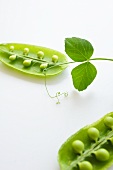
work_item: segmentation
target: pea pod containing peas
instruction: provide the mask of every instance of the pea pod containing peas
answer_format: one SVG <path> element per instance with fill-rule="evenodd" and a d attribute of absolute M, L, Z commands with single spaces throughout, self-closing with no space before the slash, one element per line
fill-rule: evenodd
<path fill-rule="evenodd" d="M 59 98 L 62 95 L 67 96 L 67 92 L 55 92 L 57 93 L 53 96 L 51 96 L 49 92 L 46 83 L 47 85 L 46 78 L 48 76 L 54 76 L 62 72 L 67 67 L 69 63 L 66 56 L 62 53 L 56 50 L 45 47 L 27 44 L 12 43 L 9 43 L 5 44 L 0 44 L 0 61 L 7 65 L 8 66 L 14 69 L 25 73 L 42 77 L 44 77 L 45 86 L 47 93 L 51 99 L 56 98 L 57 100 L 57 102 L 55 103 L 59 104 L 60 103 Z"/>
<path fill-rule="evenodd" d="M 44 72 L 46 69 L 46 76 L 52 76 L 58 74 L 64 70 L 67 66 L 67 60 L 66 56 L 62 53 L 60 52 L 49 48 L 38 46 L 26 44 L 10 43 L 6 43 L 8 44 L 0 44 L 0 60 L 5 64 L 15 69 L 23 72 L 26 73 L 39 76 L 44 76 Z"/>
<path fill-rule="evenodd" d="M 113 112 L 107 114 L 106 115 L 97 121 L 91 124 L 84 127 L 70 137 L 68 139 L 61 147 L 59 150 L 58 155 L 58 160 L 60 165 L 60 169 L 63 170 L 107 170 L 113 163 Z"/>

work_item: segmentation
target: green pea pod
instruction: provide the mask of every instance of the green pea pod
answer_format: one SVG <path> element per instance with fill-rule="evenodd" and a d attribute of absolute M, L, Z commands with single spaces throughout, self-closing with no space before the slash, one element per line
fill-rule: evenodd
<path fill-rule="evenodd" d="M 67 139 L 67 141 L 63 144 L 59 150 L 58 155 L 58 160 L 60 165 L 60 169 L 63 170 L 107 170 L 113 163 L 113 137 L 113 112 L 107 114 L 106 115 L 97 121 L 90 125 L 88 125 L 85 127 L 84 127 L 77 132 L 73 135 Z"/>
<path fill-rule="evenodd" d="M 52 76 L 57 74 L 63 71 L 67 66 L 67 59 L 65 55 L 55 50 L 44 47 L 32 45 L 24 44 L 13 43 L 10 43 L 6 44 L 0 44 L 0 60 L 5 64 L 15 69 L 26 73 L 35 75 L 40 76 L 44 76 L 44 70 L 46 70 L 46 75 L 48 76 Z M 52 55 L 53 56 L 57 56 L 57 59 L 54 63 Z M 45 67 L 46 65 L 47 67 L 47 68 Z M 45 69 L 42 69 L 43 68 Z"/>

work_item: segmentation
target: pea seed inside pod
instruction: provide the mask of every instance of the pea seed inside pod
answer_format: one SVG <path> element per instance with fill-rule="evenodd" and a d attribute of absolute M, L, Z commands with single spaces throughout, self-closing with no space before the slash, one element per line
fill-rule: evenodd
<path fill-rule="evenodd" d="M 96 156 L 97 160 L 102 161 L 107 161 L 109 159 L 110 155 L 108 151 L 106 149 L 102 148 L 94 152 L 95 156 Z"/>
<path fill-rule="evenodd" d="M 113 146 L 113 137 L 109 138 L 108 141 L 110 141 Z"/>
<path fill-rule="evenodd" d="M 10 49 L 9 50 L 13 52 L 14 50 L 14 46 L 10 46 Z"/>
<path fill-rule="evenodd" d="M 95 141 L 97 141 L 97 140 L 99 136 L 99 130 L 97 128 L 93 127 L 92 127 L 88 129 L 88 135 L 90 138 L 91 139 Z"/>
<path fill-rule="evenodd" d="M 104 119 L 104 123 L 107 127 L 112 128 L 113 126 L 113 118 L 109 116 L 108 116 Z"/>
<path fill-rule="evenodd" d="M 52 58 L 52 62 L 56 63 L 58 60 L 58 56 L 57 55 L 53 55 Z"/>
<path fill-rule="evenodd" d="M 23 54 L 27 55 L 29 52 L 29 48 L 24 48 Z"/>
<path fill-rule="evenodd" d="M 15 54 L 10 56 L 9 55 L 9 59 L 12 61 L 16 60 L 16 55 Z"/>
<path fill-rule="evenodd" d="M 80 162 L 78 165 L 80 170 L 93 170 L 93 168 L 92 164 L 88 161 L 82 161 L 84 162 Z"/>
<path fill-rule="evenodd" d="M 44 57 L 44 52 L 42 51 L 38 51 L 37 55 L 39 59 L 43 59 Z"/>
<path fill-rule="evenodd" d="M 47 68 L 48 64 L 49 63 L 43 63 L 40 65 L 40 69 L 42 69 L 42 70 Z"/>
<path fill-rule="evenodd" d="M 84 149 L 84 143 L 83 142 L 79 140 L 75 140 L 72 144 L 72 146 L 75 152 L 81 154 L 82 154 L 82 153 Z"/>
<path fill-rule="evenodd" d="M 32 60 L 31 59 L 27 59 L 23 61 L 23 65 L 27 67 L 31 65 Z"/>

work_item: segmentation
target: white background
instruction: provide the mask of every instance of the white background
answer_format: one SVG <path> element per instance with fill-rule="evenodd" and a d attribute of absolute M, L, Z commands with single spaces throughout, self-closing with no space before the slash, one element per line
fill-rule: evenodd
<path fill-rule="evenodd" d="M 44 85 L 44 80 L 35 76 L 31 76 L 15 71 L 1 63 L 0 64 L 0 170 L 60 170 L 57 160 L 57 152 L 61 145 L 67 138 L 85 125 L 92 123 L 113 110 L 113 63 L 108 61 L 96 61 L 92 63 L 97 67 L 98 72 L 97 76 L 92 85 L 90 85 L 86 91 L 79 92 L 73 88 L 71 77 L 71 70 L 73 66 L 69 66 L 63 73 L 53 78 L 48 80 L 48 87 L 51 94 L 53 95 L 58 91 L 67 91 L 69 95 L 67 98 L 61 97 L 61 104 L 57 105 L 55 100 L 51 99 L 47 94 Z M 0 43 L 11 42 L 16 42 L 34 44 L 55 49 L 64 53 L 64 38 L 73 36 L 83 38 L 88 40 L 91 42 L 95 49 L 93 57 L 109 57 L 113 58 L 113 0 L 97 0 L 93 1 L 89 0 L 14 0 L 0 0 Z M 109 169 L 112 170 L 113 166 Z"/>

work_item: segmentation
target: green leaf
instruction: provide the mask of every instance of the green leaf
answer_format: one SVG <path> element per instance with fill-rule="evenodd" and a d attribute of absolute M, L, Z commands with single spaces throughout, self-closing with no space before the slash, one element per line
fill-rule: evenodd
<path fill-rule="evenodd" d="M 73 84 L 76 89 L 78 89 L 78 91 L 80 91 L 84 90 L 92 83 L 96 76 L 97 72 L 97 71 L 94 65 L 89 62 L 85 62 L 85 63 L 79 65 L 72 70 L 71 75 L 72 73 Z"/>
<path fill-rule="evenodd" d="M 92 55 L 94 50 L 93 47 L 90 42 L 84 39 L 76 38 L 77 37 L 74 37 L 70 38 L 66 38 L 65 41 L 65 51 L 70 58 L 75 61 L 78 62 L 86 61 L 91 58 Z"/>

